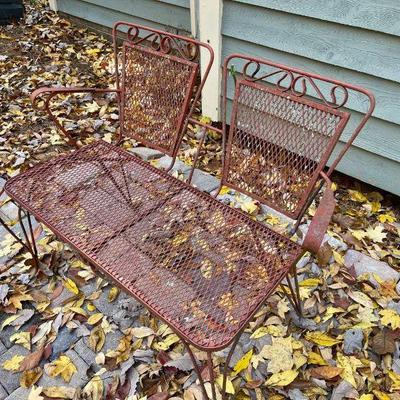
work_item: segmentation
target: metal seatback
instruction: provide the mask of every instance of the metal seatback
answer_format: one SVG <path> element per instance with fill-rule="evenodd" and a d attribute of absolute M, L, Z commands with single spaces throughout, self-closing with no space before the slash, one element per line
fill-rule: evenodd
<path fill-rule="evenodd" d="M 255 199 L 294 219 L 299 218 L 313 193 L 320 173 L 326 165 L 351 115 L 349 112 L 340 110 L 347 100 L 349 91 L 352 87 L 344 83 L 334 81 L 267 61 L 240 55 L 232 55 L 225 64 L 224 90 L 225 108 L 227 103 L 227 94 L 228 62 L 235 57 L 245 64 L 241 74 L 235 74 L 235 83 L 230 128 L 226 141 L 222 184 L 249 195 Z M 325 87 L 331 82 L 330 93 L 331 97 L 328 101 L 317 84 L 317 80 L 323 80 Z M 263 67 L 268 67 L 267 72 L 262 72 Z M 248 72 L 253 67 L 253 73 Z"/>
<path fill-rule="evenodd" d="M 158 150 L 175 157 L 182 139 L 185 122 L 200 94 L 201 89 L 208 74 L 208 67 L 200 83 L 200 49 L 203 48 L 209 52 L 209 68 L 212 62 L 212 49 L 207 45 L 186 37 L 173 34 L 130 23 L 119 22 L 114 25 L 114 43 L 116 52 L 117 78 L 117 83 L 120 95 L 121 135 L 135 139 L 146 146 Z M 122 43 L 122 56 L 118 55 L 117 37 L 118 31 L 123 29 L 127 31 Z"/>

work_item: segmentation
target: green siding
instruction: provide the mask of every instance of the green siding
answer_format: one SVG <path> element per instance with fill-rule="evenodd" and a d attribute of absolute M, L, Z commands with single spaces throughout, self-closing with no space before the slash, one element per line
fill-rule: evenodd
<path fill-rule="evenodd" d="M 179 32 L 190 32 L 190 17 L 189 0 L 116 0 L 112 1 L 108 0 L 58 0 L 58 6 L 60 11 L 106 27 L 112 27 L 115 21 L 121 20 L 138 23 L 160 29 L 175 30 Z"/>
<path fill-rule="evenodd" d="M 383 0 L 379 2 L 367 0 L 224 0 L 223 29 L 223 57 L 235 52 L 257 56 L 363 86 L 374 92 L 377 102 L 374 117 L 370 120 L 338 167 L 340 171 L 381 188 L 400 195 L 400 1 L 396 0 Z M 366 108 L 364 99 L 360 96 L 349 101 L 348 106 L 355 114 L 355 119 L 346 129 L 341 140 L 349 136 L 351 128 Z M 228 97 L 232 98 L 232 88 L 229 88 Z"/>

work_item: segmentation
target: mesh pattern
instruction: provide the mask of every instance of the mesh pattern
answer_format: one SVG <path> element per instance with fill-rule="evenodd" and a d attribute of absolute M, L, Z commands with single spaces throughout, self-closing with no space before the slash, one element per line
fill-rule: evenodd
<path fill-rule="evenodd" d="M 125 43 L 124 50 L 123 86 L 125 94 L 123 110 L 123 123 L 125 134 L 151 147 L 172 155 L 180 137 L 183 119 L 188 107 L 197 73 L 197 64 L 192 62 L 169 55 L 160 53 L 140 46 L 133 47 Z"/>
<path fill-rule="evenodd" d="M 225 178 L 228 185 L 259 199 L 291 217 L 296 218 L 309 193 L 340 135 L 343 128 L 341 123 L 343 114 L 323 106 L 313 106 L 301 99 L 295 99 L 291 96 L 279 94 L 258 84 L 241 81 L 238 85 L 234 105 L 231 128 L 228 141 Z"/>
<path fill-rule="evenodd" d="M 222 348 L 230 342 L 281 280 L 302 251 L 300 246 L 224 204 L 157 169 L 130 154 L 100 140 L 77 151 L 38 165 L 8 181 L 6 185 L 6 192 L 66 241 L 70 243 L 84 256 L 162 318 L 193 344 L 201 348 Z"/>

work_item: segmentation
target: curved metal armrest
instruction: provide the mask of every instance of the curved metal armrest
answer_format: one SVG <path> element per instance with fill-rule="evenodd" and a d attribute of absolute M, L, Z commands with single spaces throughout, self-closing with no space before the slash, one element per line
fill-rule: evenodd
<path fill-rule="evenodd" d="M 34 90 L 30 96 L 31 101 L 34 106 L 37 100 L 37 97 L 43 94 L 49 94 L 48 101 L 53 97 L 58 94 L 69 93 L 88 93 L 92 92 L 96 93 L 119 92 L 118 89 L 107 88 L 107 89 L 94 88 L 76 87 L 42 87 Z"/>
<path fill-rule="evenodd" d="M 55 115 L 51 111 L 49 107 L 51 99 L 55 96 L 59 94 L 78 93 L 106 93 L 113 92 L 117 93 L 121 92 L 117 89 L 113 89 L 109 88 L 105 89 L 95 88 L 73 87 L 42 87 L 33 91 L 30 97 L 32 103 L 35 108 L 37 108 L 36 103 L 38 99 L 42 95 L 47 95 L 44 104 L 44 109 L 49 115 L 58 129 L 62 131 L 66 137 L 69 144 L 70 144 L 77 148 L 79 147 L 76 141 L 64 128 L 57 119 Z"/>
<path fill-rule="evenodd" d="M 332 183 L 328 176 L 324 172 L 320 172 L 321 177 L 325 180 L 326 188 L 319 205 L 310 225 L 302 245 L 306 249 L 316 254 L 319 250 L 335 208 L 336 202 L 334 197 L 334 193 L 332 189 Z"/>

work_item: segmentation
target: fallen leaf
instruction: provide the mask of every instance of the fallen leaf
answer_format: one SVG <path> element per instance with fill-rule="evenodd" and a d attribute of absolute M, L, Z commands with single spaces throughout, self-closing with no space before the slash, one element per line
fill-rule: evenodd
<path fill-rule="evenodd" d="M 266 386 L 274 386 L 283 387 L 288 385 L 295 380 L 298 375 L 298 371 L 292 370 L 287 370 L 289 371 L 280 372 L 272 375 L 265 383 Z"/>
<path fill-rule="evenodd" d="M 60 357 L 52 362 L 46 366 L 46 372 L 49 376 L 54 377 L 61 376 L 66 383 L 70 382 L 73 374 L 77 372 L 77 370 L 71 359 L 65 355 L 61 355 Z"/>

